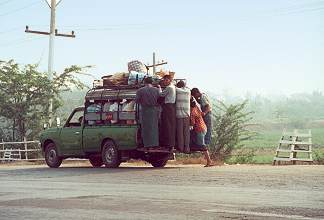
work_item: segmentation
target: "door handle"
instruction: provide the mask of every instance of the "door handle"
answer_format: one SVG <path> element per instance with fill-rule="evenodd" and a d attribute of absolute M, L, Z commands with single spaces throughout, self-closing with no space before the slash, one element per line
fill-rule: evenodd
<path fill-rule="evenodd" d="M 80 134 L 80 132 L 75 132 L 76 135 Z"/>

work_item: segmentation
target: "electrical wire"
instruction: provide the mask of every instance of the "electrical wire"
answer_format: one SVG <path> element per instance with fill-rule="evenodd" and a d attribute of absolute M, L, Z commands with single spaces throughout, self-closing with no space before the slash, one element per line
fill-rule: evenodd
<path fill-rule="evenodd" d="M 18 27 L 11 28 L 6 30 L 0 31 L 0 35 L 8 34 L 8 33 L 20 31 L 25 31 L 25 26 L 16 26 Z M 48 25 L 28 25 L 31 26 L 34 28 L 37 27 L 41 28 L 46 27 L 48 27 Z"/>
<path fill-rule="evenodd" d="M 84 26 L 73 25 L 67 26 L 60 26 L 60 27 L 65 29 L 72 28 L 76 30 L 112 30 L 116 29 L 133 28 L 143 28 L 153 26 L 157 26 L 154 24 L 114 24 L 116 25 L 112 25 L 94 26 L 96 25 Z"/>
<path fill-rule="evenodd" d="M 324 9 L 324 0 L 320 0 L 315 2 L 310 2 L 302 4 L 296 4 L 286 7 L 272 10 L 264 12 L 261 16 L 264 17 L 274 17 L 279 16 L 299 14 L 315 12 L 322 12 Z M 70 28 L 77 31 L 108 31 L 128 29 L 146 29 L 159 28 L 163 28 L 163 26 L 170 28 L 171 26 L 169 25 L 162 25 L 152 24 L 146 23 L 148 24 L 119 24 L 115 25 L 91 26 L 81 26 L 75 25 L 65 26 L 61 26 L 61 29 L 65 31 L 70 29 L 67 28 Z M 186 26 L 186 24 L 179 24 L 175 26 L 181 27 Z M 175 24 L 173 22 L 172 26 L 174 27 Z"/>
<path fill-rule="evenodd" d="M 33 6 L 40 3 L 40 1 L 35 1 L 37 2 L 34 2 L 30 4 L 24 6 L 20 8 L 18 8 L 14 10 L 1 14 L 0 13 L 0 17 L 10 15 L 18 12 L 25 9 Z"/>
<path fill-rule="evenodd" d="M 15 27 L 17 28 L 13 28 L 6 30 L 0 32 L 0 35 L 9 33 L 19 31 L 20 29 L 20 31 L 24 29 L 21 27 Z"/>
<path fill-rule="evenodd" d="M 288 7 L 280 8 L 269 11 L 267 11 L 271 13 L 267 13 L 265 14 L 272 15 L 281 15 L 298 14 L 308 12 L 310 12 L 319 11 L 324 9 L 324 1 L 320 0 L 320 1 L 304 3 L 305 4 L 296 4 Z"/>
<path fill-rule="evenodd" d="M 0 44 L 0 47 L 9 47 L 23 44 L 29 42 L 41 39 L 44 39 L 45 36 L 40 36 L 42 37 L 31 38 L 27 39 L 23 38 L 21 38 L 17 40 L 9 42 L 2 44 Z"/>

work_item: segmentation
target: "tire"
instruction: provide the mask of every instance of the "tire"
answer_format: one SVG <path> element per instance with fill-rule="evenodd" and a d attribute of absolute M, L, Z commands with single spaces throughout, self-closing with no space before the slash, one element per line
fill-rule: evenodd
<path fill-rule="evenodd" d="M 51 168 L 57 168 L 61 165 L 62 161 L 62 158 L 58 156 L 58 152 L 54 143 L 49 143 L 45 148 L 45 160 L 47 165 Z"/>
<path fill-rule="evenodd" d="M 152 155 L 152 156 L 149 161 L 153 167 L 159 168 L 164 167 L 167 163 L 169 158 L 169 154 L 165 155 L 166 154 L 160 155 L 162 154 L 155 154 L 157 155 Z"/>
<path fill-rule="evenodd" d="M 97 168 L 102 166 L 103 164 L 102 158 L 99 156 L 90 156 L 89 159 L 89 161 L 93 167 Z"/>
<path fill-rule="evenodd" d="M 117 148 L 114 143 L 110 140 L 109 140 L 105 142 L 102 149 L 102 161 L 104 165 L 108 168 L 118 168 L 121 162 L 119 153 Z"/>

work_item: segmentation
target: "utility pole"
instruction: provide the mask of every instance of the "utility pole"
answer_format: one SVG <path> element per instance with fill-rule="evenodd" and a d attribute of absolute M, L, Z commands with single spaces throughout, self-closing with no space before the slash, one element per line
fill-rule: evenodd
<path fill-rule="evenodd" d="M 50 32 L 37 31 L 29 30 L 29 26 L 26 26 L 25 32 L 28 33 L 41 34 L 45 35 L 49 35 L 49 46 L 48 67 L 48 77 L 51 82 L 53 80 L 53 76 L 54 56 L 54 37 L 56 36 L 69 37 L 75 38 L 75 35 L 73 30 L 71 34 L 59 34 L 57 30 L 56 28 L 55 30 L 55 16 L 56 6 L 61 2 L 60 0 L 57 4 L 55 0 L 51 0 L 51 4 L 48 4 L 48 1 L 46 1 L 49 6 L 51 10 L 50 25 Z M 53 119 L 53 101 L 51 98 L 49 101 L 49 126 L 51 127 Z"/>
<path fill-rule="evenodd" d="M 156 71 L 156 63 L 155 56 L 155 52 L 153 52 L 153 75 L 155 75 Z"/>
<path fill-rule="evenodd" d="M 48 66 L 48 77 L 51 82 L 53 78 L 53 67 L 54 49 L 54 43 L 55 25 L 55 14 L 56 4 L 56 0 L 51 0 L 51 11 L 50 24 L 49 43 L 49 47 Z M 49 124 L 50 128 L 52 126 L 53 110 L 53 102 L 52 97 L 49 101 Z"/>
<path fill-rule="evenodd" d="M 159 62 L 159 60 L 156 64 L 156 59 L 155 52 L 153 52 L 153 64 L 151 65 L 146 65 L 147 68 L 149 68 L 153 67 L 153 75 L 157 74 L 156 73 L 156 68 L 157 66 L 166 65 L 167 63 L 166 61 L 162 60 L 162 62 Z"/>

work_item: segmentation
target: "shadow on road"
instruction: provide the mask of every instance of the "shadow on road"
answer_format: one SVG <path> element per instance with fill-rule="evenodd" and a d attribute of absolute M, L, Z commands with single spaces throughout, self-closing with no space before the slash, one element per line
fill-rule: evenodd
<path fill-rule="evenodd" d="M 29 176 L 39 176 L 51 178 L 49 177 L 72 176 L 79 176 L 93 174 L 107 174 L 130 173 L 143 172 L 147 172 L 151 171 L 152 172 L 164 170 L 168 170 L 187 169 L 184 167 L 166 167 L 162 168 L 148 167 L 142 167 L 137 166 L 131 167 L 107 168 L 103 167 L 98 168 L 94 168 L 90 166 L 70 166 L 57 168 L 41 167 L 37 167 L 24 166 L 20 167 L 15 167 L 14 169 L 10 169 L 0 170 L 0 175 L 12 174 L 16 175 Z"/>

